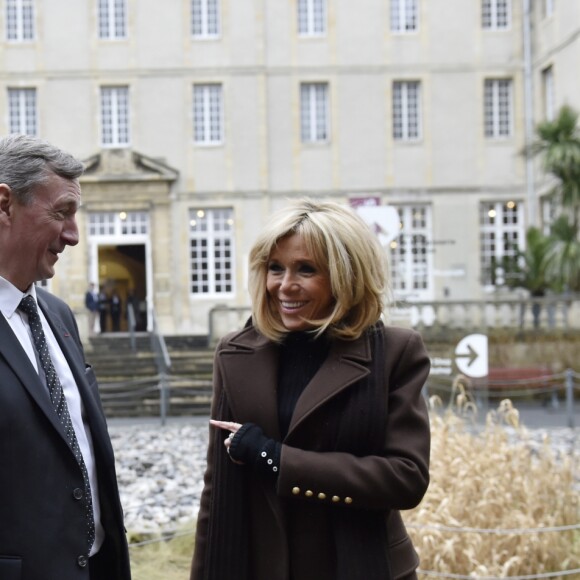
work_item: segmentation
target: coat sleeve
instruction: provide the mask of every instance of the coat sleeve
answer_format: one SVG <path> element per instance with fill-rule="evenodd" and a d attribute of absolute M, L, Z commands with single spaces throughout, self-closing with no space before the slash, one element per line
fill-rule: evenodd
<path fill-rule="evenodd" d="M 208 539 L 209 517 L 212 494 L 214 463 L 215 451 L 211 428 L 210 433 L 207 454 L 207 461 L 206 470 L 204 476 L 204 483 L 197 520 L 194 552 L 191 569 L 190 580 L 202 580 L 204 572 L 204 565 Z M 217 410 L 222 391 L 222 381 L 219 369 L 219 365 L 215 364 L 215 358 L 220 349 L 221 341 L 216 350 L 216 354 L 214 358 L 213 385 L 213 392 L 211 410 L 211 418 L 217 418 Z"/>
<path fill-rule="evenodd" d="M 427 407 L 421 392 L 429 372 L 430 363 L 420 335 L 413 331 L 398 335 L 399 340 L 387 342 L 390 363 L 386 363 L 385 379 L 388 396 L 388 410 L 386 416 L 386 434 L 382 454 L 358 457 L 347 453 L 309 451 L 282 444 L 281 463 L 278 484 L 278 495 L 305 501 L 324 502 L 356 508 L 379 510 L 392 509 L 411 509 L 420 502 L 427 489 L 429 481 L 430 431 Z"/>

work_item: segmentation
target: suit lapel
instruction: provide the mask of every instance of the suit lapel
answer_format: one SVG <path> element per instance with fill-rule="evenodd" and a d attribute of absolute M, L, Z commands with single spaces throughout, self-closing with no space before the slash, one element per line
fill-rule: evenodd
<path fill-rule="evenodd" d="M 5 337 L 10 337 L 10 339 L 5 339 L 0 341 L 0 351 L 11 368 L 29 394 L 64 440 L 66 441 L 65 433 L 52 404 L 49 393 L 19 342 L 4 317 L 0 315 L 0 334 Z"/>
<path fill-rule="evenodd" d="M 328 356 L 318 371 L 304 390 L 297 402 L 288 431 L 288 438 L 311 413 L 341 392 L 371 372 L 367 366 L 370 359 L 370 344 L 367 336 L 365 335 L 355 341 L 338 341 L 334 342 Z"/>

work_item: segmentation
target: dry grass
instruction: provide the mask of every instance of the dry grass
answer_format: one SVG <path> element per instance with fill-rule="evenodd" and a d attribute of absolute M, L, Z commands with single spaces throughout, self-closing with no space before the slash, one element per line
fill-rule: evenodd
<path fill-rule="evenodd" d="M 172 540 L 155 542 L 130 548 L 132 574 L 133 580 L 186 580 L 189 576 L 189 570 L 193 551 L 194 535 L 185 531 L 183 535 L 177 535 Z M 142 538 L 134 536 L 129 538 L 131 543 L 139 542 Z"/>
<path fill-rule="evenodd" d="M 533 529 L 566 526 L 580 523 L 580 511 L 578 497 L 578 481 L 574 481 L 574 457 L 556 457 L 548 441 L 532 452 L 528 443 L 528 434 L 524 427 L 519 427 L 517 411 L 507 399 L 488 418 L 487 426 L 482 433 L 473 436 L 467 428 L 470 420 L 451 412 L 432 416 L 432 454 L 431 485 L 420 507 L 404 515 L 420 557 L 422 570 L 466 575 L 503 577 L 518 575 L 532 575 L 580 568 L 580 535 L 579 530 L 560 532 L 496 534 L 437 529 L 438 527 L 490 529 Z M 459 413 L 474 410 L 461 391 L 458 398 Z M 508 432 L 504 424 L 511 425 L 512 440 L 508 442 Z"/>
<path fill-rule="evenodd" d="M 580 510 L 578 496 L 578 481 L 574 482 L 573 458 L 554 456 L 548 441 L 538 450 L 531 451 L 527 441 L 527 431 L 519 427 L 517 412 L 508 401 L 503 401 L 497 411 L 489 415 L 487 426 L 480 434 L 472 434 L 468 414 L 475 409 L 460 386 L 456 398 L 458 408 L 453 412 L 435 412 L 432 416 L 432 464 L 430 488 L 421 505 L 404 515 L 416 547 L 421 557 L 421 570 L 477 576 L 497 576 L 532 575 L 580 568 L 580 532 L 576 531 L 503 535 L 443 530 L 436 526 L 487 529 L 523 529 L 571 525 L 580 523 Z M 168 542 L 159 542 L 131 549 L 134 580 L 185 580 L 188 576 L 193 546 L 193 534 L 188 534 Z M 512 425 L 510 441 L 504 424 Z"/>

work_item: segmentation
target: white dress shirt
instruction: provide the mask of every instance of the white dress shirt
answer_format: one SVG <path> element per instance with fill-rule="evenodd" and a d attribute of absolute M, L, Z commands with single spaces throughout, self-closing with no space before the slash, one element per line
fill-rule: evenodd
<path fill-rule="evenodd" d="M 66 400 L 72 423 L 87 470 L 90 482 L 95 526 L 95 538 L 90 555 L 97 553 L 103 542 L 105 533 L 100 520 L 100 507 L 98 495 L 98 484 L 92 439 L 79 391 L 72 372 L 48 322 L 39 305 L 38 310 L 54 367 L 60 380 Z M 29 288 L 27 292 L 23 293 L 0 275 L 0 311 L 10 326 L 37 372 L 39 372 L 38 360 L 26 314 L 17 309 L 24 295 L 29 294 L 37 301 L 34 284 Z"/>

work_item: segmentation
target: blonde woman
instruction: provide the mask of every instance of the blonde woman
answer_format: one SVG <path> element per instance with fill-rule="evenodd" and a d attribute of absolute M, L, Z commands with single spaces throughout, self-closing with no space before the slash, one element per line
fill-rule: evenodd
<path fill-rule="evenodd" d="M 375 580 L 416 578 L 418 560 L 398 510 L 412 508 L 420 502 L 428 486 L 430 437 L 427 408 L 420 392 L 429 372 L 429 360 L 420 337 L 415 331 L 383 326 L 381 319 L 387 282 L 384 251 L 369 228 L 353 211 L 336 203 L 301 200 L 274 215 L 250 252 L 250 288 L 253 316 L 244 329 L 222 338 L 216 350 L 210 443 L 190 580 Z"/>

